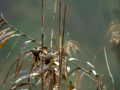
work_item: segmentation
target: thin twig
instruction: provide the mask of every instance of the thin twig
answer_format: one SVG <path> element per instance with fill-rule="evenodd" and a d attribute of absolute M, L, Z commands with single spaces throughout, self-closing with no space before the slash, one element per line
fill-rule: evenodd
<path fill-rule="evenodd" d="M 78 68 L 73 69 L 72 71 L 67 74 L 67 77 L 75 71 L 79 69 L 82 69 L 78 67 Z"/>
<path fill-rule="evenodd" d="M 62 41 L 62 48 L 61 53 L 62 51 L 61 59 L 62 57 L 61 61 L 62 60 L 61 62 L 63 62 L 63 59 L 65 63 L 65 67 L 64 70 L 65 68 L 64 72 L 65 70 L 65 75 L 67 87 L 68 88 L 67 73 L 67 61 L 65 61 L 64 46 L 64 39 L 65 27 L 66 14 L 66 4 L 65 2 L 64 15 L 63 24 L 63 28 Z M 62 68 L 62 63 L 61 66 Z"/>
<path fill-rule="evenodd" d="M 79 79 L 78 90 L 80 90 L 81 85 L 82 81 L 82 80 L 84 73 L 82 73 Z"/>
<path fill-rule="evenodd" d="M 104 50 L 105 58 L 106 62 L 109 74 L 112 80 L 113 86 L 113 90 L 114 90 L 114 80 L 112 75 L 110 69 L 108 61 L 106 52 L 106 48 L 104 46 Z"/>
<path fill-rule="evenodd" d="M 54 30 L 54 25 L 55 19 L 56 7 L 57 0 L 55 0 L 54 8 L 53 19 L 52 25 L 51 38 L 51 42 L 50 47 L 50 51 L 52 51 L 53 38 Z"/>
<path fill-rule="evenodd" d="M 50 50 L 52 53 L 53 44 L 53 40 L 54 28 L 55 16 L 56 10 L 56 6 L 57 0 L 55 0 L 54 8 L 53 19 L 52 27 L 51 36 L 51 45 L 50 43 L 51 47 L 50 45 Z M 53 79 L 53 69 L 51 73 L 50 71 L 50 84 L 49 88 L 50 86 L 49 90 L 52 90 L 53 83 L 52 85 Z M 53 56 L 50 64 L 50 65 L 51 70 L 54 62 L 54 58 Z"/>
<path fill-rule="evenodd" d="M 43 0 L 41 0 L 42 2 L 42 51 L 44 47 L 44 11 L 43 4 Z M 43 74 L 42 72 L 41 79 L 41 86 L 42 84 L 41 89 L 42 90 L 44 90 L 43 79 Z M 42 61 L 41 59 L 42 64 L 41 66 L 41 70 L 43 73 L 43 55 L 42 57 Z"/>
<path fill-rule="evenodd" d="M 60 0 L 59 7 L 59 86 L 58 90 L 61 90 L 61 79 L 62 69 L 61 64 L 62 66 L 62 62 L 61 53 L 62 55 L 61 48 L 61 0 Z"/>
<path fill-rule="evenodd" d="M 95 63 L 97 54 L 103 49 L 105 48 L 103 47 L 101 48 L 97 51 L 97 52 L 94 57 L 93 65 L 95 68 Z"/>

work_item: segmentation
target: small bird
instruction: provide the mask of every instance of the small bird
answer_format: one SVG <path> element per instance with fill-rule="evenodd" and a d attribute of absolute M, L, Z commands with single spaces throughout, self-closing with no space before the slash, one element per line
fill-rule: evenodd
<path fill-rule="evenodd" d="M 51 55 L 50 51 L 46 51 L 48 52 L 46 53 L 43 52 L 45 56 L 45 61 L 46 67 L 48 63 L 49 64 L 52 58 L 52 53 Z"/>
<path fill-rule="evenodd" d="M 50 51 L 48 50 L 46 53 L 45 49 L 43 52 L 40 48 L 40 47 L 37 46 L 32 49 L 26 52 L 24 52 L 25 56 L 27 54 L 33 53 L 33 54 L 35 58 L 35 62 L 41 61 L 40 60 L 40 54 L 39 56 L 40 52 L 44 54 L 45 56 L 45 60 L 44 58 L 45 61 L 46 67 L 48 63 L 49 64 L 52 58 L 52 55 Z"/>
<path fill-rule="evenodd" d="M 40 50 L 38 46 L 37 46 L 32 49 L 24 53 L 24 54 L 28 54 L 33 53 L 33 54 L 35 57 L 35 62 L 38 62 L 38 59 L 40 62 L 39 53 L 44 51 Z"/>

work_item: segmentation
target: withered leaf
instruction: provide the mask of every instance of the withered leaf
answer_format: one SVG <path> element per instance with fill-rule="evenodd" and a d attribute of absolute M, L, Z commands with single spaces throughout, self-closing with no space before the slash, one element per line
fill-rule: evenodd
<path fill-rule="evenodd" d="M 6 29 L 5 29 L 1 31 L 0 30 L 0 34 L 4 34 L 2 33 L 6 32 L 12 28 L 8 28 Z"/>
<path fill-rule="evenodd" d="M 0 43 L 0 50 L 6 42 L 10 39 L 10 38 L 11 37 L 7 38 Z"/>
<path fill-rule="evenodd" d="M 16 36 L 20 36 L 22 34 L 14 34 L 16 35 L 12 35 L 8 37 L 7 37 L 1 41 L 0 46 L 0 50 L 4 45 L 11 37 Z"/>
<path fill-rule="evenodd" d="M 71 80 L 69 83 L 69 90 L 75 89 L 75 87 L 72 82 Z"/>
<path fill-rule="evenodd" d="M 19 87 L 21 87 L 27 85 L 28 83 L 21 82 L 16 85 L 13 85 L 10 90 L 15 90 Z M 34 83 L 29 83 L 32 84 Z"/>
<path fill-rule="evenodd" d="M 87 62 L 87 65 L 93 68 L 94 69 L 96 68 L 89 62 Z"/>
<path fill-rule="evenodd" d="M 71 60 L 77 61 L 85 65 L 83 62 L 76 58 L 70 58 L 69 61 L 73 61 Z"/>
<path fill-rule="evenodd" d="M 76 86 L 77 85 L 78 77 L 80 72 L 78 71 L 77 70 L 75 81 L 74 85 Z"/>
<path fill-rule="evenodd" d="M 78 86 L 78 90 L 80 90 L 81 85 L 82 83 L 82 79 L 84 75 L 84 73 L 82 73 L 79 79 Z"/>
<path fill-rule="evenodd" d="M 12 36 L 16 31 L 13 31 L 9 32 L 0 36 L 0 40 L 1 40 L 6 37 Z"/>

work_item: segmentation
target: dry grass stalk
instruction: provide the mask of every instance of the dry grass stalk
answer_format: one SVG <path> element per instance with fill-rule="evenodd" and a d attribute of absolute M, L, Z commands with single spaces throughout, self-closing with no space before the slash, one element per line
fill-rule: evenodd
<path fill-rule="evenodd" d="M 62 58 L 61 53 L 62 55 L 62 51 L 61 48 L 62 50 L 61 45 L 61 0 L 60 0 L 59 7 L 59 89 L 57 90 L 61 90 L 61 80 L 62 68 Z"/>
<path fill-rule="evenodd" d="M 112 80 L 113 86 L 113 90 L 114 90 L 114 80 L 110 70 L 109 64 L 107 59 L 106 48 L 104 46 L 104 50 L 105 58 L 106 62 L 109 74 Z"/>
<path fill-rule="evenodd" d="M 41 46 L 43 51 L 44 43 L 44 13 L 43 4 L 43 0 L 41 0 L 42 2 L 42 45 Z M 44 90 L 44 84 L 43 81 L 44 83 L 43 78 L 43 74 L 42 72 L 41 79 L 41 90 Z M 41 69 L 43 73 L 43 56 L 42 58 L 41 62 L 42 60 Z"/>
<path fill-rule="evenodd" d="M 68 81 L 67 81 L 67 61 L 65 60 L 65 53 L 64 53 L 65 51 L 64 51 L 64 33 L 65 33 L 65 20 L 66 20 L 66 9 L 67 7 L 66 7 L 66 3 L 65 3 L 65 8 L 64 8 L 64 19 L 63 19 L 62 49 L 61 52 L 62 52 L 61 58 L 62 58 L 62 62 L 64 62 L 64 66 L 63 67 L 64 67 L 64 72 L 65 72 L 65 80 L 66 80 L 66 84 L 68 89 Z M 61 64 L 61 65 L 63 65 Z M 62 67 L 62 66 L 61 67 Z"/>
<path fill-rule="evenodd" d="M 53 44 L 53 40 L 54 28 L 55 16 L 56 10 L 56 6 L 57 0 L 55 0 L 54 8 L 53 19 L 52 28 L 51 35 L 51 39 L 50 50 L 52 53 Z M 52 67 L 54 62 L 54 58 L 53 56 L 50 64 L 50 68 L 52 69 L 51 71 L 53 72 L 50 72 L 50 84 L 49 88 L 50 86 L 49 90 L 52 90 L 53 84 L 52 85 L 53 79 L 53 74 L 54 76 L 53 71 Z"/>
<path fill-rule="evenodd" d="M 77 86 L 78 78 L 80 72 L 78 70 L 75 77 L 75 83 L 74 81 L 75 88 Z"/>
<path fill-rule="evenodd" d="M 84 75 L 84 74 L 83 72 L 80 76 L 78 86 L 78 90 L 81 90 L 80 87 L 81 89 L 82 79 Z"/>
<path fill-rule="evenodd" d="M 95 65 L 96 55 L 103 49 L 105 48 L 103 47 L 101 48 L 97 51 L 97 52 L 94 57 L 93 65 L 95 68 Z"/>
<path fill-rule="evenodd" d="M 52 27 L 51 36 L 51 40 L 50 49 L 51 47 L 50 51 L 52 51 L 53 44 L 53 40 L 54 28 L 55 16 L 56 10 L 56 6 L 57 0 L 55 0 L 54 10 L 53 17 Z"/>

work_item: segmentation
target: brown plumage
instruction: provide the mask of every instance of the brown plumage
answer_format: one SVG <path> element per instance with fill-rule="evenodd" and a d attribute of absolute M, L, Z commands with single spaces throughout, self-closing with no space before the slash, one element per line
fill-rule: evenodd
<path fill-rule="evenodd" d="M 35 62 L 41 61 L 40 60 L 39 53 L 44 51 L 40 50 L 38 46 L 37 46 L 32 49 L 24 53 L 24 54 L 28 54 L 33 53 L 33 54 L 35 58 Z"/>

